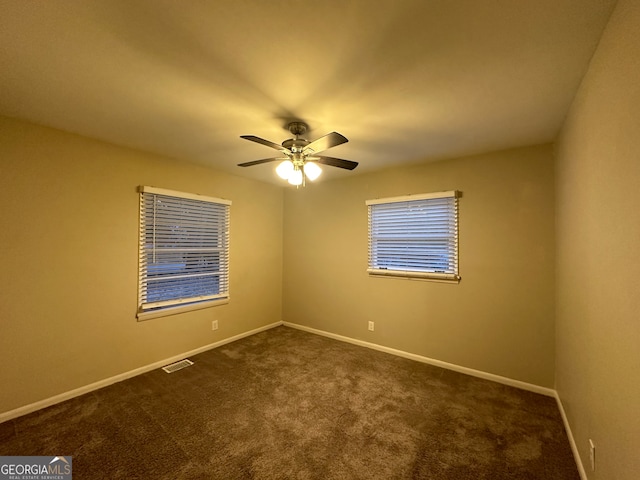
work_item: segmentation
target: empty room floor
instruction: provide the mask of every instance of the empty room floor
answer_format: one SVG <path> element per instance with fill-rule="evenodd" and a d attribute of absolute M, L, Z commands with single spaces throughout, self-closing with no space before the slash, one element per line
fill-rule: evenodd
<path fill-rule="evenodd" d="M 0 429 L 0 455 L 72 455 L 74 479 L 405 479 L 454 480 L 580 479 L 556 403 L 552 398 L 282 326 L 191 357 L 194 365 L 170 374 L 159 369 L 1 424 Z"/>

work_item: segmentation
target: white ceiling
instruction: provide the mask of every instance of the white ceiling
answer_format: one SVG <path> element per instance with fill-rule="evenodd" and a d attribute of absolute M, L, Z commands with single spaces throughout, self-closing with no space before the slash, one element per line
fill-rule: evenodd
<path fill-rule="evenodd" d="M 273 163 L 241 169 L 236 163 L 274 156 L 275 150 L 238 138 L 247 133 L 279 143 L 292 136 L 283 128 L 290 119 L 302 119 L 310 125 L 309 140 L 337 130 L 351 141 L 324 153 L 361 163 L 353 172 L 327 167 L 321 179 L 337 178 L 401 164 L 446 158 L 552 141 L 557 134 L 616 0 L 219 0 L 215 1 L 135 0 L 54 0 L 48 1 L 0 0 L 0 113 L 115 143 L 207 165 L 231 173 L 277 183 Z"/>

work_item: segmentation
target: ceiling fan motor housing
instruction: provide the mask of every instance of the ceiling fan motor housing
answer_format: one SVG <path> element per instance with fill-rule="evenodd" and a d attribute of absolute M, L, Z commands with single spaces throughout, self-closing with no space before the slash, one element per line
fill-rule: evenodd
<path fill-rule="evenodd" d="M 308 128 L 307 124 L 302 122 L 292 122 L 287 125 L 289 130 L 296 138 L 285 140 L 282 144 L 282 146 L 290 150 L 294 153 L 300 153 L 310 142 L 303 138 L 297 138 L 306 132 Z"/>
<path fill-rule="evenodd" d="M 282 144 L 283 147 L 288 149 L 295 153 L 301 152 L 310 142 L 305 139 L 287 139 Z"/>

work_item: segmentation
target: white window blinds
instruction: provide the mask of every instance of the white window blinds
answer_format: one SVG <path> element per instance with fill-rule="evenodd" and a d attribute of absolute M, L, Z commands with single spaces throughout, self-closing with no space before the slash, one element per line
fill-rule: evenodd
<path fill-rule="evenodd" d="M 367 201 L 369 231 L 368 254 L 368 272 L 372 274 L 398 276 L 407 276 L 459 281 L 458 270 L 458 195 L 456 191 L 406 196 Z"/>
<path fill-rule="evenodd" d="M 229 221 L 230 201 L 150 187 L 141 187 L 140 201 L 139 310 L 144 312 L 182 305 L 186 305 L 227 298 L 229 293 Z"/>

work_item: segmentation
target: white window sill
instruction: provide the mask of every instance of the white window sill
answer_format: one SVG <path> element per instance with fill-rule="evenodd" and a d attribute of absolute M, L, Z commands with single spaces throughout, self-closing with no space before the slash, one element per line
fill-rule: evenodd
<path fill-rule="evenodd" d="M 460 283 L 461 277 L 455 274 L 436 273 L 428 272 L 403 271 L 399 270 L 373 269 L 368 269 L 367 272 L 371 277 L 384 277 L 399 278 L 437 282 L 444 283 Z"/>
<path fill-rule="evenodd" d="M 167 307 L 157 310 L 138 312 L 136 316 L 139 322 L 141 321 L 183 313 L 185 312 L 198 310 L 217 306 L 227 304 L 229 303 L 229 297 L 221 299 L 217 299 L 188 305 L 180 305 L 171 307 Z"/>

